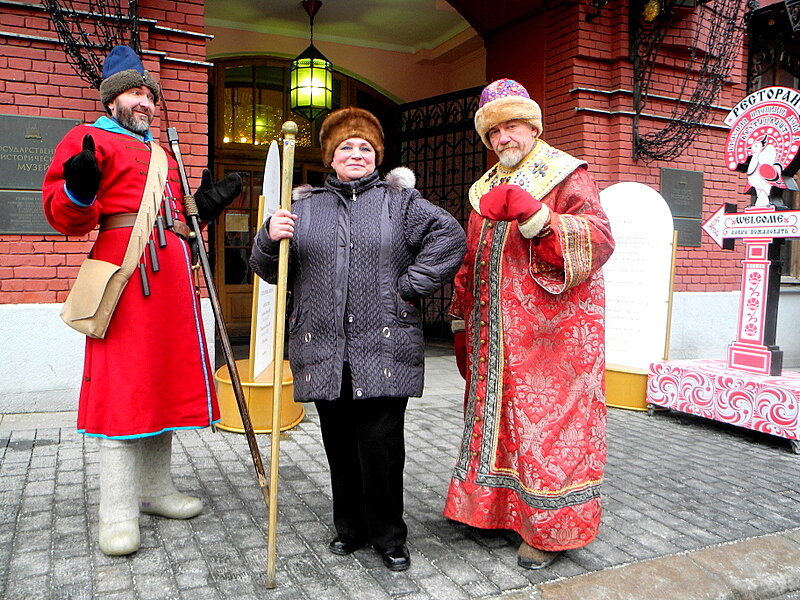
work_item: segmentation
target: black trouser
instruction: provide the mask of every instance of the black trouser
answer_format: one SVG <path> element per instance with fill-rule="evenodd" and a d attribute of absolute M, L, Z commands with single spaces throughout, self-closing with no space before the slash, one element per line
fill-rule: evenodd
<path fill-rule="evenodd" d="M 408 398 L 383 397 L 363 399 L 353 399 L 349 368 L 345 368 L 340 398 L 334 401 L 315 401 L 320 420 L 320 427 L 330 469 L 333 501 L 333 519 L 337 534 L 370 541 L 377 551 L 405 544 L 407 535 L 407 527 L 403 519 L 403 472 L 405 459 L 404 438 L 404 416 Z"/>

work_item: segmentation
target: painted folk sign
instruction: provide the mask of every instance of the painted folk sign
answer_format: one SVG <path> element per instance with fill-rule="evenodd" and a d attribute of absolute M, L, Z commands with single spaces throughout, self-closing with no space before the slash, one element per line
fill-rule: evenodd
<path fill-rule="evenodd" d="M 725 146 L 725 162 L 729 169 L 747 172 L 747 184 L 744 191 L 755 193 L 754 207 L 768 207 L 778 191 L 783 189 L 798 190 L 791 177 L 798 169 L 798 151 L 800 147 L 800 91 L 784 87 L 774 86 L 755 91 L 739 102 L 726 117 L 724 123 L 731 128 Z"/>

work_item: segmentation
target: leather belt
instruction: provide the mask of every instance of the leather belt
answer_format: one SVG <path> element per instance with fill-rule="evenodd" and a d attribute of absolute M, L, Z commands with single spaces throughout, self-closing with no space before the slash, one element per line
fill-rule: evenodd
<path fill-rule="evenodd" d="M 112 229 L 128 227 L 133 227 L 138 213 L 119 213 L 121 214 L 107 215 L 100 218 L 100 232 Z M 188 240 L 189 238 L 190 230 L 187 224 L 177 219 L 174 219 L 174 224 L 171 230 L 178 235 Z"/>

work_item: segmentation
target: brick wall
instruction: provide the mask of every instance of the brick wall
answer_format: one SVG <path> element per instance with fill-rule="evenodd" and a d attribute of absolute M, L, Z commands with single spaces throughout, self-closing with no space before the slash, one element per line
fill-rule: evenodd
<path fill-rule="evenodd" d="M 549 10 L 507 27 L 487 42 L 487 76 L 489 80 L 505 77 L 518 78 L 542 106 L 544 117 L 544 140 L 586 160 L 601 189 L 620 181 L 638 181 L 659 190 L 661 167 L 701 171 L 704 175 L 702 222 L 706 220 L 725 202 L 737 202 L 741 209 L 749 203 L 749 197 L 741 194 L 745 182 L 742 174 L 727 170 L 723 158 L 723 147 L 728 131 L 722 122 L 729 109 L 746 95 L 746 48 L 741 49 L 738 60 L 714 108 L 709 112 L 697 138 L 677 159 L 646 164 L 633 158 L 633 67 L 631 63 L 627 1 L 608 3 L 599 17 L 587 23 L 585 17 L 592 9 L 590 3 L 562 3 Z M 701 233 L 701 247 L 678 247 L 674 291 L 732 291 L 740 288 L 742 244 L 733 251 L 722 251 L 705 233 Z M 677 96 L 687 58 L 686 40 L 692 39 L 696 21 L 690 17 L 679 21 L 667 41 L 676 43 L 664 46 L 650 92 L 673 98 Z M 672 113 L 674 102 L 650 100 L 644 112 L 666 117 Z M 662 128 L 666 121 L 642 117 L 640 133 Z"/>
<path fill-rule="evenodd" d="M 207 165 L 208 143 L 208 67 L 205 62 L 207 38 L 204 34 L 204 0 L 167 1 L 159 0 L 140 0 L 140 34 L 144 66 L 161 82 L 168 110 L 169 125 L 178 129 L 183 157 L 192 189 L 198 184 L 202 168 Z M 69 118 L 91 123 L 103 113 L 98 92 L 80 78 L 68 62 L 49 15 L 35 3 L 3 2 L 0 7 L 3 17 L 0 26 L 0 114 Z M 95 234 L 79 238 L 56 235 L 0 235 L 0 304 L 51 303 L 63 301 Z M 153 126 L 154 136 L 166 145 L 166 122 L 162 103 Z"/>

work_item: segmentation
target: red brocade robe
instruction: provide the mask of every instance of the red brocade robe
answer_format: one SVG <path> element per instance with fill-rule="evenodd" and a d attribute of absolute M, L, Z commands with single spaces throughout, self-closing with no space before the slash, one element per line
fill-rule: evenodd
<path fill-rule="evenodd" d="M 220 419 L 198 299 L 192 277 L 190 248 L 183 238 L 167 229 L 165 247 L 160 247 L 155 235 L 159 272 L 154 272 L 147 247 L 143 255 L 151 294 L 145 298 L 139 271 L 134 272 L 121 296 L 104 339 L 86 338 L 85 358 L 78 410 L 78 430 L 90 436 L 118 438 L 138 438 L 178 429 L 206 427 Z M 85 235 L 96 227 L 101 216 L 138 212 L 150 159 L 150 146 L 139 138 L 101 128 L 115 123 L 104 116 L 94 125 L 81 125 L 70 131 L 58 145 L 43 184 L 44 211 L 50 225 L 66 235 Z M 85 208 L 69 199 L 64 189 L 63 162 L 82 150 L 82 139 L 91 133 L 96 145 L 96 157 L 102 174 L 99 191 L 94 202 Z M 90 254 L 94 258 L 121 264 L 131 232 L 130 226 L 100 232 Z M 175 220 L 184 220 L 180 181 L 175 160 L 168 152 L 169 171 L 165 194 L 172 206 Z"/>
<path fill-rule="evenodd" d="M 497 164 L 472 186 L 469 199 L 473 207 L 467 226 L 468 251 L 455 280 L 451 314 L 465 321 L 468 359 L 465 428 L 443 515 L 478 528 L 516 530 L 529 545 L 549 552 L 583 547 L 596 537 L 601 520 L 600 487 L 606 455 L 606 410 L 604 394 L 604 289 L 601 268 L 615 247 L 607 219 L 600 206 L 597 187 L 582 162 L 538 140 L 530 154 L 512 171 Z M 477 211 L 480 197 L 497 184 L 518 184 L 551 209 L 550 232 L 530 240 L 522 236 L 516 223 L 484 219 Z"/>

